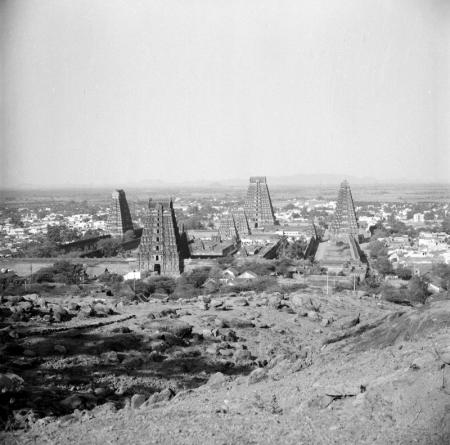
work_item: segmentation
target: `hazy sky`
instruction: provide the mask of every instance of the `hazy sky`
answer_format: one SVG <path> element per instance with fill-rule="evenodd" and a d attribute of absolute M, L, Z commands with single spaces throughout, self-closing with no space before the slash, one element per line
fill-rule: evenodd
<path fill-rule="evenodd" d="M 114 184 L 125 187 L 140 181 L 163 179 L 169 181 L 238 178 L 253 175 L 279 176 L 296 174 L 325 173 L 374 177 L 383 180 L 406 178 L 437 181 L 450 180 L 450 1 L 446 0 L 253 0 L 163 0 L 159 1 L 107 0 L 13 0 L 0 2 L 1 32 L 1 131 L 0 186 L 75 184 Z"/>

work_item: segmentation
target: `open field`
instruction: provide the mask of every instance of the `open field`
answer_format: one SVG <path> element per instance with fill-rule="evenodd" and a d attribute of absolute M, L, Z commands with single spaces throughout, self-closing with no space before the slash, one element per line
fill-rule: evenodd
<path fill-rule="evenodd" d="M 437 202 L 450 201 L 450 184 L 377 184 L 368 185 L 351 184 L 354 198 L 356 202 Z M 89 201 L 91 203 L 109 203 L 111 190 L 110 188 L 79 189 L 25 190 L 4 190 L 0 192 L 0 204 L 11 206 L 30 205 L 45 202 Z M 129 201 L 146 200 L 150 197 L 172 196 L 183 199 L 190 198 L 206 198 L 230 196 L 234 197 L 245 196 L 246 186 L 232 186 L 226 187 L 216 186 L 214 187 L 180 187 L 126 188 L 127 196 Z M 277 199 L 298 198 L 310 199 L 320 197 L 335 201 L 338 184 L 306 186 L 283 186 L 277 185 L 271 186 L 269 177 L 269 185 L 273 201 L 276 205 Z"/>

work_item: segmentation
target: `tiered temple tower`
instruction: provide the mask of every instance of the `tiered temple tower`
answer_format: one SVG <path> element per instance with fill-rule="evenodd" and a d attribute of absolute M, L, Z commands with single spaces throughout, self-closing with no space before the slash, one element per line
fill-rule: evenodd
<path fill-rule="evenodd" d="M 250 228 L 261 228 L 267 225 L 273 225 L 276 223 L 273 209 L 266 178 L 267 177 L 250 177 L 250 181 L 245 202 L 245 211 Z"/>
<path fill-rule="evenodd" d="M 358 238 L 358 225 L 351 191 L 349 183 L 344 179 L 340 186 L 335 214 L 332 222 L 330 226 L 330 232 L 332 236 L 337 237 L 344 235 L 348 235 L 354 238 Z"/>
<path fill-rule="evenodd" d="M 174 210 L 172 199 L 153 201 L 150 198 L 146 216 L 138 254 L 139 258 L 139 269 L 149 271 L 159 274 L 177 275 L 183 271 L 183 263 L 181 241 Z"/>
<path fill-rule="evenodd" d="M 234 237 L 238 237 L 251 234 L 251 233 L 247 217 L 243 209 L 233 209 L 229 214 L 224 217 L 220 223 L 219 232 L 223 239 L 230 239 Z"/>
<path fill-rule="evenodd" d="M 115 190 L 112 194 L 112 199 L 106 224 L 106 230 L 114 237 L 122 236 L 126 232 L 133 229 L 133 225 L 129 208 L 124 190 Z"/>

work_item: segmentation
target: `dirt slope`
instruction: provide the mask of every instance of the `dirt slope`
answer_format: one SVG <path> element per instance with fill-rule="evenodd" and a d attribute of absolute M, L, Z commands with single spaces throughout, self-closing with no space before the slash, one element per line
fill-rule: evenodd
<path fill-rule="evenodd" d="M 213 374 L 208 383 L 197 388 L 178 391 L 174 398 L 134 408 L 128 405 L 117 411 L 111 404 L 99 405 L 91 411 L 77 411 L 71 415 L 56 419 L 42 419 L 34 423 L 28 432 L 9 432 L 1 438 L 5 443 L 148 444 L 277 444 L 343 444 L 446 444 L 450 443 L 450 301 L 435 302 L 420 309 L 405 309 L 350 295 L 329 297 L 321 295 L 296 295 L 289 298 L 288 305 L 295 313 L 289 313 L 276 304 L 258 305 L 262 297 L 248 300 L 250 304 L 223 312 L 187 304 L 190 314 L 180 317 L 194 325 L 194 331 L 217 325 L 217 317 L 253 319 L 255 326 L 235 329 L 262 367 L 241 375 Z"/>

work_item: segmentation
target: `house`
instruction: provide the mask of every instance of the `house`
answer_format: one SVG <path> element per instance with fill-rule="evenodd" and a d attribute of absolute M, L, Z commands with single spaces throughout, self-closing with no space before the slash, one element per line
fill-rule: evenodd
<path fill-rule="evenodd" d="M 12 251 L 9 249 L 3 249 L 1 250 L 0 251 L 0 258 L 7 258 L 12 256 Z"/>
<path fill-rule="evenodd" d="M 137 279 L 141 279 L 141 272 L 139 271 L 131 271 L 129 272 L 122 277 L 124 277 L 124 281 L 132 280 Z"/>
<path fill-rule="evenodd" d="M 225 269 L 222 274 L 222 278 L 227 279 L 235 279 L 239 274 L 238 270 L 235 268 L 231 267 L 226 269 Z"/>
<path fill-rule="evenodd" d="M 244 272 L 237 277 L 237 278 L 241 280 L 252 281 L 258 278 L 258 275 L 255 273 L 251 271 L 244 271 Z"/>

